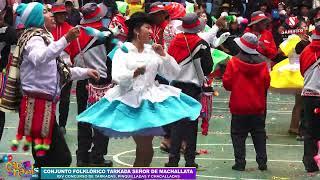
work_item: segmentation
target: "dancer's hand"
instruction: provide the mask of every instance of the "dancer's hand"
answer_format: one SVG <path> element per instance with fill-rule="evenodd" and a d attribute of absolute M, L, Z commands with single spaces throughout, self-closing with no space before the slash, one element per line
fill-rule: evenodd
<path fill-rule="evenodd" d="M 260 41 L 258 43 L 259 47 L 260 47 L 264 50 L 266 50 L 266 47 L 264 43 Z"/>
<path fill-rule="evenodd" d="M 146 69 L 146 67 L 144 66 L 142 67 L 140 67 L 135 70 L 133 77 L 134 78 L 140 75 L 143 75 L 145 73 Z"/>
<path fill-rule="evenodd" d="M 153 44 L 152 47 L 155 52 L 161 56 L 166 56 L 165 52 L 163 48 L 160 44 Z"/>
<path fill-rule="evenodd" d="M 223 17 L 218 18 L 215 24 L 217 25 L 219 29 L 222 29 L 226 27 L 227 21 L 226 22 L 226 17 L 222 16 Z"/>
<path fill-rule="evenodd" d="M 80 31 L 78 27 L 73 27 L 75 28 L 70 29 L 65 36 L 66 39 L 68 43 L 72 41 L 73 40 L 74 40 L 79 37 L 80 33 Z"/>
<path fill-rule="evenodd" d="M 89 77 L 97 81 L 98 80 L 100 79 L 100 75 L 98 71 L 93 69 L 88 69 L 87 74 Z"/>

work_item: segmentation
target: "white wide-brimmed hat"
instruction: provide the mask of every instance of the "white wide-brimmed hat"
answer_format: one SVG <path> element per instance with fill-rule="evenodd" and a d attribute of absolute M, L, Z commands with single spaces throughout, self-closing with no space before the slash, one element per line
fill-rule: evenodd
<path fill-rule="evenodd" d="M 246 33 L 241 37 L 239 38 L 235 38 L 234 40 L 239 47 L 245 52 L 249 54 L 259 54 L 259 52 L 257 50 L 258 44 L 258 40 L 257 36 L 251 33 Z"/>

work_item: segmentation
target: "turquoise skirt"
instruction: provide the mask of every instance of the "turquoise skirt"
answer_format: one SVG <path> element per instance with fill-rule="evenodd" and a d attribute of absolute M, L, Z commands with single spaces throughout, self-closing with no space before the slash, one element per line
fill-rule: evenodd
<path fill-rule="evenodd" d="M 125 137 L 137 135 L 146 136 L 152 135 L 157 136 L 163 135 L 164 133 L 161 127 L 168 124 L 184 119 L 195 120 L 199 117 L 201 109 L 201 105 L 198 101 L 181 92 L 179 97 L 171 96 L 161 102 L 153 103 L 148 100 L 143 100 L 138 108 L 134 108 L 118 100 L 115 100 L 110 102 L 105 98 L 102 99 L 77 116 L 77 120 L 80 122 L 90 123 L 108 137 Z"/>

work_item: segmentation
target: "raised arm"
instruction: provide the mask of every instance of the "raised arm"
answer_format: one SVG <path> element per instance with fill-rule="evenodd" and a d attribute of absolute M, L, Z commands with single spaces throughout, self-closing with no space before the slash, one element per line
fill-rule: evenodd
<path fill-rule="evenodd" d="M 68 45 L 67 41 L 65 37 L 63 37 L 57 41 L 50 43 L 49 46 L 46 45 L 44 40 L 42 37 L 38 36 L 34 36 L 28 41 L 26 47 L 25 45 L 25 50 L 27 55 L 27 59 L 31 61 L 35 66 L 42 63 L 47 63 L 48 61 L 55 60 L 62 52 L 67 46 Z"/>

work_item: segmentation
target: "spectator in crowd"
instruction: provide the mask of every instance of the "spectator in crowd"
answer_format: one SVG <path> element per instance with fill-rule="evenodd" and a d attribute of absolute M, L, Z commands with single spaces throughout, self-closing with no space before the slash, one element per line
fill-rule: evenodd
<path fill-rule="evenodd" d="M 2 72 L 4 68 L 6 68 L 8 61 L 9 54 L 11 50 L 11 46 L 15 44 L 16 44 L 17 38 L 16 32 L 15 28 L 11 25 L 13 16 L 12 8 L 8 7 L 7 7 L 2 10 L 0 10 L 0 71 Z M 5 122 L 5 113 L 1 111 L 0 112 L 0 141 L 1 139 L 4 128 Z"/>
<path fill-rule="evenodd" d="M 271 8 L 270 2 L 268 1 L 261 1 L 263 2 L 259 3 L 259 8 L 258 10 L 263 12 L 268 18 L 271 18 L 271 13 L 269 12 L 271 12 L 270 8 Z"/>
<path fill-rule="evenodd" d="M 229 3 L 223 3 L 220 7 L 221 11 L 220 15 L 222 12 L 226 12 L 229 13 L 230 9 L 231 8 Z"/>
<path fill-rule="evenodd" d="M 246 6 L 246 0 L 225 0 L 224 2 L 230 5 L 230 12 L 237 12 L 239 15 L 243 15 L 245 9 L 244 8 L 245 4 Z"/>
<path fill-rule="evenodd" d="M 223 3 L 220 7 L 216 14 L 215 15 L 216 18 L 220 17 L 223 12 L 228 13 L 230 12 L 230 4 L 228 3 Z"/>
<path fill-rule="evenodd" d="M 118 10 L 118 8 L 115 0 L 104 0 L 103 3 L 105 6 L 103 7 L 107 7 L 107 11 L 106 15 L 103 19 L 103 25 L 111 30 L 114 34 L 116 38 L 123 42 L 125 42 L 127 38 L 128 32 L 128 28 L 126 24 L 125 23 L 126 17 L 123 16 Z"/>
<path fill-rule="evenodd" d="M 156 43 L 161 45 L 165 48 L 164 32 L 166 27 L 170 22 L 170 16 L 167 8 L 166 10 L 164 6 L 161 2 L 157 1 L 150 5 L 149 13 L 151 20 L 152 18 L 154 23 L 152 26 L 151 43 Z M 170 147 L 170 141 L 171 129 L 170 124 L 163 127 L 163 128 L 165 132 L 164 138 L 160 146 L 161 150 L 168 152 Z M 159 75 L 158 76 L 157 74 L 156 79 L 160 84 L 169 84 L 169 82 L 165 79 Z"/>
<path fill-rule="evenodd" d="M 276 26 L 273 26 L 272 33 L 273 36 L 275 41 L 276 47 L 280 47 L 278 46 L 284 41 L 284 37 L 282 33 L 285 32 L 285 28 L 284 25 L 280 24 Z"/>
<path fill-rule="evenodd" d="M 309 14 L 308 17 L 310 24 L 315 24 L 314 20 L 317 19 L 319 19 L 320 17 L 320 7 L 318 7 L 314 9 L 311 9 Z"/>
<path fill-rule="evenodd" d="M 167 10 L 170 17 L 170 20 L 164 31 L 164 33 L 165 49 L 167 50 L 169 46 L 171 41 L 179 32 L 179 30 L 177 30 L 177 27 L 182 24 L 182 21 L 179 19 L 186 15 L 186 11 L 184 6 L 181 4 L 176 3 L 172 3 L 169 5 L 165 6 L 166 10 Z"/>
<path fill-rule="evenodd" d="M 276 55 L 277 55 L 278 51 L 272 34 L 270 31 L 266 30 L 267 26 L 268 21 L 269 23 L 269 19 L 267 16 L 266 17 L 262 11 L 257 11 L 251 14 L 251 23 L 247 26 L 250 26 L 244 31 L 246 32 L 250 32 L 258 36 L 259 38 L 259 44 L 257 50 L 258 52 L 267 58 L 271 60 L 273 60 Z"/>
<path fill-rule="evenodd" d="M 149 11 L 150 16 L 154 21 L 155 24 L 152 27 L 152 32 L 153 30 L 152 37 L 153 43 L 162 44 L 160 45 L 164 46 L 163 34 L 164 30 L 168 23 L 168 21 L 170 17 L 167 11 L 166 9 L 165 11 L 164 5 L 160 2 L 159 1 L 150 5 L 150 13 Z"/>
<path fill-rule="evenodd" d="M 309 4 L 305 1 L 304 1 L 300 4 L 299 9 L 299 18 L 302 22 L 303 21 L 307 22 L 308 20 L 308 15 L 311 8 L 311 5 Z"/>
<path fill-rule="evenodd" d="M 218 35 L 220 35 L 224 32 L 229 32 L 230 34 L 230 35 L 227 39 L 220 47 L 224 52 L 233 56 L 235 56 L 239 51 L 240 50 L 236 43 L 235 44 L 234 39 L 241 36 L 242 34 L 241 30 L 240 29 L 239 25 L 237 21 L 230 23 L 229 28 L 228 30 L 223 30 L 218 33 Z"/>
<path fill-rule="evenodd" d="M 195 14 L 196 12 L 200 18 L 200 16 L 203 17 L 205 19 L 207 26 L 212 27 L 213 23 L 213 21 L 210 15 L 211 14 L 208 14 L 206 10 L 207 6 L 206 3 L 199 3 L 198 5 L 194 7 Z"/>
<path fill-rule="evenodd" d="M 66 0 L 65 2 L 65 6 L 67 13 L 66 20 L 71 26 L 75 26 L 80 24 L 81 16 L 79 10 L 74 7 L 74 4 L 72 0 Z"/>

